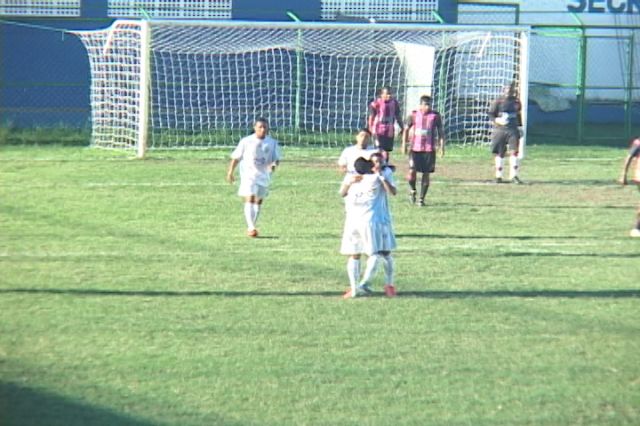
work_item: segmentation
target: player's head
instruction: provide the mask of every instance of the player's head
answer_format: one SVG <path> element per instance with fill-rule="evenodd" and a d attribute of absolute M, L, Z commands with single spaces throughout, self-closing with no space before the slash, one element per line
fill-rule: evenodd
<path fill-rule="evenodd" d="M 357 145 L 362 148 L 366 148 L 368 146 L 371 136 L 371 132 L 366 128 L 361 128 L 356 135 L 356 145 Z"/>
<path fill-rule="evenodd" d="M 380 98 L 386 101 L 391 99 L 393 96 L 393 92 L 390 86 L 382 86 L 384 87 L 380 88 L 379 93 Z"/>
<path fill-rule="evenodd" d="M 516 95 L 516 87 L 514 82 L 510 82 L 512 83 L 506 84 L 503 88 L 503 92 L 502 92 L 505 97 L 515 97 Z"/>
<path fill-rule="evenodd" d="M 355 160 L 354 165 L 355 172 L 361 175 L 366 174 L 371 174 L 372 172 L 373 166 L 373 162 L 364 158 L 365 157 L 360 157 Z"/>
<path fill-rule="evenodd" d="M 372 164 L 372 168 L 373 172 L 378 172 L 385 168 L 389 168 L 393 171 L 395 171 L 395 166 L 389 165 L 385 156 L 382 152 L 379 151 L 374 153 L 370 156 L 370 160 Z"/>
<path fill-rule="evenodd" d="M 268 122 L 266 118 L 261 117 L 257 119 L 256 119 L 254 123 L 254 132 L 257 138 L 261 139 L 265 138 L 268 132 L 269 128 Z"/>
<path fill-rule="evenodd" d="M 427 111 L 431 109 L 432 103 L 432 99 L 429 95 L 424 95 L 420 97 L 420 109 L 423 111 Z"/>
<path fill-rule="evenodd" d="M 640 135 L 634 137 L 632 137 L 629 144 L 631 146 L 629 147 L 640 146 Z"/>
<path fill-rule="evenodd" d="M 381 152 L 377 152 L 373 154 L 372 154 L 370 158 L 370 162 L 372 163 L 372 170 L 375 171 L 379 171 L 383 168 L 385 161 L 383 156 Z"/>

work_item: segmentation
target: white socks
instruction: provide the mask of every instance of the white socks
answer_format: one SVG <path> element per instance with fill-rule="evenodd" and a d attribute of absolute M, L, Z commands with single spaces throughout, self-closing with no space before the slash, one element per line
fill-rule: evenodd
<path fill-rule="evenodd" d="M 369 284 L 376 273 L 378 262 L 380 260 L 382 261 L 384 268 L 385 280 L 385 284 L 390 285 L 394 283 L 394 261 L 390 253 L 385 256 L 378 254 L 374 254 L 367 259 L 365 271 L 360 284 Z"/>
<path fill-rule="evenodd" d="M 347 264 L 347 272 L 351 289 L 353 294 L 355 294 L 356 288 L 360 278 L 360 259 L 356 259 L 349 256 Z"/>
<path fill-rule="evenodd" d="M 244 207 L 244 214 L 248 229 L 249 230 L 256 230 L 256 224 L 259 214 L 260 209 L 260 205 L 255 203 L 245 202 Z"/>
<path fill-rule="evenodd" d="M 381 256 L 377 254 L 368 257 L 366 264 L 365 271 L 363 276 L 360 282 L 360 285 L 369 284 L 372 279 L 377 269 L 377 261 Z"/>
<path fill-rule="evenodd" d="M 515 155 L 511 155 L 510 158 L 510 179 L 513 179 L 518 176 L 519 168 L 519 158 Z"/>

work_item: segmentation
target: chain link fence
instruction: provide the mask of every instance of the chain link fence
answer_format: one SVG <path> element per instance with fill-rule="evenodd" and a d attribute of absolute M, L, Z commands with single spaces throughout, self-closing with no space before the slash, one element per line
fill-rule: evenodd
<path fill-rule="evenodd" d="M 640 131 L 640 30 L 575 27 L 571 28 L 539 28 L 533 27 L 531 41 L 529 96 L 530 104 L 530 135 L 545 140 L 572 140 L 581 143 L 627 139 Z"/>

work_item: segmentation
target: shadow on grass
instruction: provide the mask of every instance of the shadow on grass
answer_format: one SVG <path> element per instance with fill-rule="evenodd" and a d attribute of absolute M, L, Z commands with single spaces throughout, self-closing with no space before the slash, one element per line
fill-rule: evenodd
<path fill-rule="evenodd" d="M 558 239 L 562 240 L 577 239 L 587 239 L 587 237 L 567 236 L 533 236 L 529 235 L 515 236 L 508 236 L 494 235 L 490 236 L 484 235 L 464 235 L 444 234 L 400 233 L 396 233 L 396 238 L 423 238 L 446 239 L 478 240 L 488 239 L 489 240 L 508 240 L 512 239 L 519 240 L 547 240 Z"/>
<path fill-rule="evenodd" d="M 11 383 L 0 383 L 0 424 L 8 426 L 15 425 L 84 426 L 84 425 L 105 426 L 119 425 L 128 426 L 148 426 L 154 423 L 137 419 L 113 412 L 109 410 L 81 403 L 50 393 L 25 387 Z"/>
<path fill-rule="evenodd" d="M 440 180 L 435 179 L 435 181 L 453 185 L 468 186 L 494 186 L 502 188 L 510 187 L 519 188 L 524 188 L 530 186 L 548 185 L 559 186 L 588 186 L 611 187 L 617 187 L 622 186 L 613 179 L 560 179 L 538 180 L 527 180 L 520 184 L 514 184 L 509 182 L 508 180 L 501 183 L 496 183 L 495 180 L 487 179 L 479 180 L 447 177 Z"/>
<path fill-rule="evenodd" d="M 217 297 L 230 298 L 253 297 L 342 297 L 343 291 L 241 291 L 219 290 L 187 291 L 169 291 L 163 290 L 155 291 L 149 290 L 141 291 L 131 290 L 85 289 L 63 289 L 13 288 L 11 289 L 0 289 L 0 294 L 63 295 L 89 297 L 100 297 L 104 296 L 115 297 Z M 399 291 L 399 296 L 408 297 L 440 299 L 493 298 L 580 298 L 591 299 L 640 298 L 640 289 L 620 289 L 616 290 L 502 290 L 476 291 L 463 290 L 451 291 L 436 290 L 418 291 Z"/>

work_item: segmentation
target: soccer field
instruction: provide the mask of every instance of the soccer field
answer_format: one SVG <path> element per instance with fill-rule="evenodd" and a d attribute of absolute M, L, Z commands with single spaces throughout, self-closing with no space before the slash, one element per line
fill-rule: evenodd
<path fill-rule="evenodd" d="M 134 160 L 122 153 L 75 147 L 0 147 L 0 425 L 299 425 L 303 424 L 378 425 L 491 425 L 542 424 L 635 425 L 640 423 L 640 241 L 628 237 L 640 197 L 635 188 L 616 185 L 626 148 L 539 146 L 529 147 L 520 173 L 526 185 L 492 184 L 493 163 L 487 149 L 452 147 L 438 164 L 424 209 L 409 205 L 400 153 L 394 153 L 400 192 L 391 202 L 398 242 L 395 254 L 398 297 L 390 300 L 381 294 L 382 274 L 377 275 L 374 297 L 350 300 L 340 297 L 347 287 L 346 259 L 338 253 L 344 214 L 338 190 L 337 151 L 287 148 L 259 220 L 260 239 L 246 238 L 241 202 L 234 187 L 224 182 L 230 150 L 194 152 L 151 152 L 147 160 Z"/>

